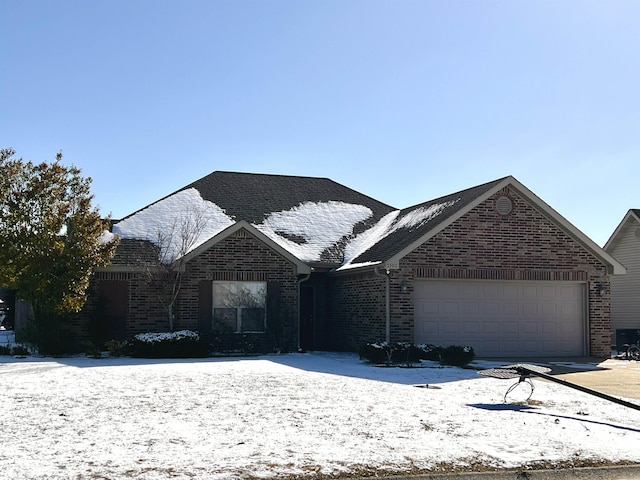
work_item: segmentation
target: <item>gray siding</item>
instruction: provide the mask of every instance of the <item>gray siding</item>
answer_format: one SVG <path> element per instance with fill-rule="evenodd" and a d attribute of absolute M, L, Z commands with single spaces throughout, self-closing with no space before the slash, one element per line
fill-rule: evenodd
<path fill-rule="evenodd" d="M 615 339 L 615 330 L 623 328 L 640 328 L 640 237 L 636 236 L 636 230 L 640 228 L 640 224 L 634 221 L 629 221 L 618 234 L 613 244 L 607 250 L 612 256 L 627 268 L 627 273 L 623 275 L 615 275 L 611 277 L 611 322 L 613 339 Z"/>

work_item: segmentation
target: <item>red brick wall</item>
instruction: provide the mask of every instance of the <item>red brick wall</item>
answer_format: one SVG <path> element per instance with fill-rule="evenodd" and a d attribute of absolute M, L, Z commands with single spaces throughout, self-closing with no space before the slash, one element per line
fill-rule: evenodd
<path fill-rule="evenodd" d="M 179 298 L 175 307 L 175 330 L 186 329 L 199 330 L 199 288 L 201 280 L 250 281 L 279 282 L 279 297 L 278 304 L 282 330 L 279 334 L 279 341 L 287 343 L 279 347 L 291 350 L 298 348 L 298 283 L 295 266 L 242 229 L 186 263 L 183 283 Z M 169 330 L 168 316 L 158 299 L 158 294 L 151 290 L 143 273 L 104 271 L 96 274 L 92 282 L 93 297 L 76 320 L 77 324 L 87 323 L 98 307 L 97 299 L 102 279 L 127 281 L 129 285 L 128 314 L 126 321 L 128 336 L 144 332 L 161 332 Z"/>
<path fill-rule="evenodd" d="M 386 332 L 385 279 L 372 272 L 367 273 L 343 274 L 332 278 L 329 284 L 327 301 L 328 307 L 328 321 L 331 334 L 331 341 L 328 346 L 331 349 L 349 351 L 357 351 L 364 343 L 371 342 L 384 341 Z"/>
<path fill-rule="evenodd" d="M 298 283 L 295 266 L 276 253 L 247 232 L 242 229 L 235 234 L 221 241 L 187 263 L 177 312 L 176 329 L 197 329 L 199 316 L 198 306 L 199 286 L 201 280 L 224 281 L 252 281 L 279 282 L 280 299 L 279 306 L 282 330 L 279 334 L 284 344 L 279 346 L 288 350 L 295 350 L 298 346 Z"/>
<path fill-rule="evenodd" d="M 605 266 L 580 243 L 565 233 L 553 222 L 512 189 L 506 189 L 475 208 L 417 248 L 400 261 L 400 270 L 391 270 L 391 341 L 413 341 L 413 280 L 417 278 L 440 278 L 522 280 L 564 280 L 589 282 L 589 347 L 591 356 L 610 356 L 610 306 L 609 285 Z M 336 277 L 333 281 L 336 298 L 331 298 L 333 320 L 339 341 L 339 347 L 353 349 L 371 340 L 379 341 L 384 339 L 384 330 L 378 327 L 384 324 L 384 289 L 380 280 L 373 280 L 373 285 L 347 277 Z M 504 193 L 512 199 L 513 209 L 509 215 L 501 215 L 495 211 L 495 200 Z M 596 282 L 604 283 L 606 290 L 602 297 L 595 292 Z M 406 281 L 407 292 L 400 292 L 400 281 Z M 364 300 L 369 303 L 368 307 L 357 307 Z"/>

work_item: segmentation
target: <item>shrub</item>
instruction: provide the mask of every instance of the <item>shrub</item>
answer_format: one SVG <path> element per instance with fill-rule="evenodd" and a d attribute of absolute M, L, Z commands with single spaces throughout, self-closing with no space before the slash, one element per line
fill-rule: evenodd
<path fill-rule="evenodd" d="M 390 344 L 386 342 L 380 342 L 378 343 L 371 343 L 364 345 L 360 351 L 360 357 L 372 363 L 381 364 L 410 364 L 417 363 L 427 355 L 419 346 L 406 342 L 398 342 L 394 344 Z"/>
<path fill-rule="evenodd" d="M 141 358 L 199 358 L 208 356 L 209 350 L 207 342 L 202 339 L 198 333 L 187 330 L 167 333 L 150 333 L 138 334 L 131 340 L 130 347 L 131 356 Z"/>
<path fill-rule="evenodd" d="M 372 363 L 379 364 L 409 365 L 423 360 L 438 361 L 443 365 L 463 366 L 469 363 L 474 359 L 475 355 L 472 347 L 462 346 L 451 346 L 444 348 L 436 345 L 428 344 L 417 345 L 406 342 L 398 342 L 394 344 L 390 344 L 386 342 L 379 342 L 377 343 L 369 343 L 363 346 L 359 353 L 360 357 Z"/>
<path fill-rule="evenodd" d="M 110 357 L 118 357 L 127 356 L 131 354 L 131 349 L 130 342 L 126 340 L 119 340 L 113 339 L 105 342 L 105 347 L 108 352 Z"/>
<path fill-rule="evenodd" d="M 464 366 L 471 362 L 475 358 L 475 353 L 472 347 L 466 346 L 450 346 L 441 350 L 440 355 L 440 363 L 444 365 L 460 366 Z"/>
<path fill-rule="evenodd" d="M 11 350 L 10 354 L 16 356 L 29 356 L 30 352 L 28 348 L 22 345 L 15 345 L 15 346 L 11 348 Z"/>
<path fill-rule="evenodd" d="M 90 342 L 86 344 L 85 345 L 85 355 L 88 357 L 95 358 L 93 359 L 98 359 L 102 357 L 102 353 L 101 349 L 97 344 Z"/>
<path fill-rule="evenodd" d="M 421 356 L 420 357 L 421 360 L 439 361 L 442 349 L 441 347 L 436 345 L 430 344 L 423 344 L 416 346 L 420 351 Z"/>

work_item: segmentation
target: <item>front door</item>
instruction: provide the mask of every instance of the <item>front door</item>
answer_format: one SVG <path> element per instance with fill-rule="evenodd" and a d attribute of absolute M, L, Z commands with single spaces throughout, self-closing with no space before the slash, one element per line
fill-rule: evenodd
<path fill-rule="evenodd" d="M 314 350 L 314 335 L 315 326 L 314 322 L 315 302 L 315 296 L 314 287 L 310 286 L 301 286 L 300 289 L 300 349 L 304 351 Z"/>

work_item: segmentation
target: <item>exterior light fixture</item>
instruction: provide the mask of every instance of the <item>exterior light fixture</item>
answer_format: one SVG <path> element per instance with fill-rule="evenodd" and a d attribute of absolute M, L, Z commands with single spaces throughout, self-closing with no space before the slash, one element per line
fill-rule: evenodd
<path fill-rule="evenodd" d="M 599 296 L 603 296 L 605 291 L 605 287 L 603 283 L 599 282 L 598 281 L 595 285 L 595 288 Z"/>
<path fill-rule="evenodd" d="M 400 289 L 401 292 L 403 293 L 407 292 L 408 288 L 407 282 L 404 280 L 402 280 L 399 285 Z"/>

